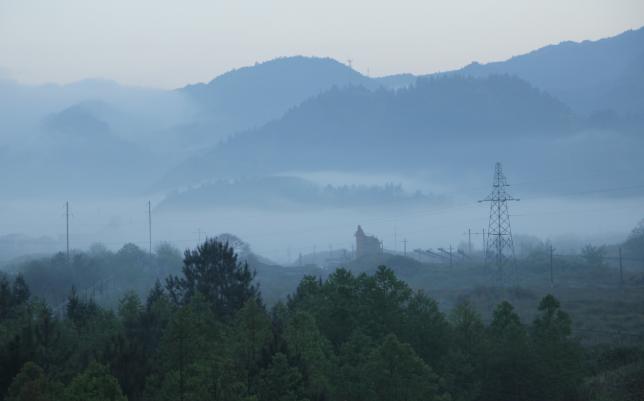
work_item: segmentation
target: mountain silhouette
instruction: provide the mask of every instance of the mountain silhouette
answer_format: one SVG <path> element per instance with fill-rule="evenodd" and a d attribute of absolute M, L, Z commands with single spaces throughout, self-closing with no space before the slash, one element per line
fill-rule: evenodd
<path fill-rule="evenodd" d="M 372 90 L 359 86 L 332 89 L 307 101 L 290 111 L 282 118 L 235 136 L 199 156 L 188 160 L 169 175 L 168 180 L 176 183 L 224 176 L 313 169 L 392 169 L 418 168 L 425 164 L 427 151 L 436 147 L 438 143 L 463 140 L 498 140 L 503 138 L 524 136 L 553 137 L 570 131 L 575 123 L 574 116 L 563 103 L 517 78 L 508 76 L 493 76 L 486 78 L 445 77 L 426 78 L 407 88 L 394 91 L 382 89 Z"/>
<path fill-rule="evenodd" d="M 181 93 L 187 94 L 199 107 L 197 120 L 179 128 L 189 140 L 206 144 L 210 141 L 214 143 L 239 131 L 258 127 L 272 120 L 279 118 L 289 110 L 308 99 L 334 87 L 361 86 L 372 89 L 380 87 L 397 88 L 407 86 L 416 79 L 412 74 L 406 74 L 377 78 L 370 78 L 331 58 L 294 56 L 279 58 L 230 71 L 217 77 L 208 83 L 190 85 L 180 89 Z"/>
<path fill-rule="evenodd" d="M 636 30 L 630 30 L 616 36 L 595 41 L 572 42 L 568 41 L 544 47 L 523 55 L 513 57 L 505 61 L 495 62 L 485 64 L 473 63 L 461 69 L 447 73 L 481 77 L 497 74 L 509 74 L 518 76 L 561 100 L 577 112 L 588 114 L 595 111 L 609 109 L 622 113 L 644 113 L 644 27 Z"/>

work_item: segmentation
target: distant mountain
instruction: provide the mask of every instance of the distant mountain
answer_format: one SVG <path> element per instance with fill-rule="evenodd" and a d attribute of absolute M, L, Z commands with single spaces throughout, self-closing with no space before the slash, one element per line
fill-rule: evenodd
<path fill-rule="evenodd" d="M 153 163 L 153 159 L 149 151 L 116 135 L 109 124 L 99 117 L 100 112 L 109 114 L 109 106 L 101 102 L 80 102 L 65 109 L 42 118 L 36 136 L 27 144 L 7 151 L 7 156 L 0 159 L 0 179 L 11 190 L 3 195 L 9 197 L 23 195 L 48 194 L 52 196 L 62 193 L 98 193 L 113 192 L 114 194 L 128 192 L 138 188 L 137 180 L 151 179 L 150 171 L 145 167 Z M 18 176 L 14 171 L 21 171 Z"/>
<path fill-rule="evenodd" d="M 175 185 L 216 177 L 298 170 L 335 169 L 363 170 L 416 169 L 427 165 L 427 154 L 435 152 L 439 146 L 452 146 L 459 141 L 494 140 L 517 137 L 554 137 L 570 131 L 575 123 L 573 115 L 565 105 L 549 95 L 534 88 L 520 79 L 507 76 L 495 76 L 487 78 L 438 77 L 420 80 L 413 86 L 395 91 L 381 89 L 372 91 L 363 87 L 336 88 L 309 100 L 286 114 L 283 118 L 233 137 L 203 155 L 190 159 L 171 173 L 166 182 Z"/>
<path fill-rule="evenodd" d="M 109 125 L 96 116 L 96 109 L 101 109 L 106 107 L 105 103 L 97 102 L 88 102 L 75 105 L 65 109 L 60 112 L 50 115 L 43 119 L 43 125 L 46 131 L 57 134 L 54 139 L 65 141 L 67 145 L 74 145 L 80 142 L 87 142 L 94 146 L 98 146 L 102 147 L 107 142 L 118 142 L 117 138 L 111 137 Z"/>
<path fill-rule="evenodd" d="M 120 169 L 132 166 L 139 166 L 143 160 L 149 160 L 148 151 L 131 142 L 121 138 L 114 133 L 111 126 L 100 118 L 101 113 L 108 115 L 113 113 L 108 105 L 102 102 L 90 101 L 77 104 L 44 118 L 42 123 L 44 132 L 39 138 L 33 149 L 41 152 L 41 160 L 53 163 L 49 168 L 71 164 L 76 163 L 76 168 L 86 173 L 92 170 L 107 169 L 109 175 Z"/>
<path fill-rule="evenodd" d="M 146 143 L 150 144 L 150 137 L 155 136 L 159 140 L 157 133 L 189 120 L 194 114 L 194 107 L 183 94 L 162 90 L 123 86 L 112 81 L 102 80 L 84 80 L 65 85 L 48 84 L 44 85 L 27 85 L 7 80 L 0 80 L 0 139 L 0 143 L 20 141 L 38 135 L 39 124 L 42 119 L 78 105 L 85 110 L 91 110 L 92 114 L 110 125 L 115 133 L 124 139 L 136 141 L 145 138 Z"/>
<path fill-rule="evenodd" d="M 218 140 L 239 131 L 258 127 L 272 120 L 279 118 L 290 109 L 297 106 L 308 99 L 334 87 L 359 86 L 372 89 L 380 87 L 393 88 L 408 86 L 416 78 L 408 73 L 388 77 L 370 78 L 331 58 L 323 58 L 297 56 L 280 58 L 233 70 L 217 77 L 210 82 L 186 86 L 178 91 L 186 94 L 199 105 L 200 111 L 198 120 L 181 128 L 193 139 L 205 143 L 209 137 Z"/>
<path fill-rule="evenodd" d="M 636 30 L 630 30 L 614 37 L 593 41 L 574 42 L 570 41 L 544 47 L 523 55 L 513 57 L 508 60 L 483 64 L 473 63 L 459 70 L 446 74 L 457 74 L 479 77 L 484 77 L 496 74 L 508 74 L 515 75 L 529 82 L 536 87 L 546 91 L 570 106 L 577 112 L 588 114 L 597 111 L 610 109 L 622 113 L 644 113 L 644 27 Z"/>
<path fill-rule="evenodd" d="M 0 177 L 5 189 L 0 197 L 38 196 L 77 193 L 94 194 L 111 192 L 119 195 L 140 189 L 140 181 L 155 181 L 159 174 L 179 160 L 176 143 L 171 142 L 166 130 L 194 115 L 193 107 L 183 94 L 167 91 L 123 86 L 111 81 L 99 80 L 86 80 L 66 85 L 27 85 L 8 80 L 0 80 Z"/>
<path fill-rule="evenodd" d="M 87 80 L 67 85 L 25 85 L 4 79 L 0 80 L 0 178 L 5 186 L 4 196 L 26 193 L 67 193 L 71 187 L 90 193 L 83 185 L 90 184 L 108 191 L 140 191 L 158 181 L 156 189 L 169 190 L 219 178 L 266 175 L 325 169 L 364 172 L 405 172 L 431 168 L 451 172 L 485 158 L 515 158 L 521 163 L 534 156 L 534 163 L 553 168 L 572 154 L 582 154 L 587 165 L 595 160 L 619 160 L 630 169 L 630 153 L 638 149 L 635 138 L 644 128 L 644 28 L 599 41 L 551 45 L 502 62 L 470 65 L 460 70 L 418 78 L 410 73 L 374 78 L 366 76 L 333 59 L 297 56 L 281 58 L 227 72 L 208 83 L 192 85 L 172 91 L 126 87 L 107 80 Z M 547 163 L 536 158 L 536 149 L 558 156 Z M 511 148 L 508 143 L 518 139 L 535 142 Z M 551 142 L 565 137 L 563 144 Z"/>

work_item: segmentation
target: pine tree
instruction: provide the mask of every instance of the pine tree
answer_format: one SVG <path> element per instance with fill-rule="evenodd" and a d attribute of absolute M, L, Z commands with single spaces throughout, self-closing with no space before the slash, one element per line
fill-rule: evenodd
<path fill-rule="evenodd" d="M 127 401 L 127 398 L 123 395 L 117 379 L 111 375 L 106 367 L 95 362 L 92 362 L 87 369 L 75 377 L 65 390 L 64 401 Z"/>
<path fill-rule="evenodd" d="M 535 378 L 541 382 L 542 399 L 547 399 L 555 401 L 573 399 L 582 378 L 581 355 L 581 350 L 577 342 L 571 338 L 571 320 L 567 313 L 561 310 L 559 301 L 551 295 L 547 295 L 541 301 L 538 308 L 539 314 L 532 324 L 532 336 L 536 352 L 538 373 Z"/>
<path fill-rule="evenodd" d="M 175 303 L 184 305 L 189 303 L 196 294 L 201 294 L 210 304 L 217 317 L 230 318 L 251 298 L 259 298 L 259 290 L 253 282 L 255 275 L 249 268 L 247 262 L 240 263 L 234 249 L 226 243 L 222 243 L 214 239 L 209 239 L 194 250 L 185 251 L 182 277 L 172 276 L 167 279 L 166 286 L 171 298 Z"/>
<path fill-rule="evenodd" d="M 32 362 L 28 362 L 22 368 L 11 384 L 8 394 L 7 401 L 56 401 L 60 400 L 62 396 L 63 386 L 59 383 L 50 380 L 46 375 L 41 367 Z"/>

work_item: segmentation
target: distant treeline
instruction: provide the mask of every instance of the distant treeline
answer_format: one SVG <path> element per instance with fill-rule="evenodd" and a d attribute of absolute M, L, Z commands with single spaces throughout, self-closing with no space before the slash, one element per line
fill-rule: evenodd
<path fill-rule="evenodd" d="M 327 207 L 375 206 L 396 203 L 416 203 L 438 201 L 438 197 L 426 195 L 418 191 L 411 193 L 404 191 L 402 185 L 390 183 L 383 185 L 346 185 L 338 186 L 328 185 L 322 186 L 301 178 L 285 176 L 267 176 L 265 177 L 251 177 L 229 180 L 219 180 L 181 192 L 173 192 L 159 205 L 159 209 L 168 209 L 175 208 L 184 210 L 196 207 L 201 208 L 206 208 L 214 206 L 269 207 L 283 207 L 304 206 Z"/>
<path fill-rule="evenodd" d="M 97 243 L 87 251 L 73 251 L 68 260 L 64 253 L 21 260 L 5 267 L 6 271 L 22 276 L 35 296 L 56 307 L 64 303 L 72 285 L 80 295 L 93 297 L 101 306 L 115 308 L 118 304 L 119 298 L 128 291 L 134 291 L 143 298 L 158 279 L 162 281 L 169 275 L 177 274 L 183 265 L 181 252 L 169 244 L 162 244 L 151 254 L 133 244 L 127 244 L 117 251 L 112 251 Z M 410 250 L 407 256 L 386 253 L 357 259 L 337 258 L 321 266 L 311 265 L 312 255 L 304 255 L 295 265 L 288 267 L 276 265 L 252 252 L 250 246 L 231 234 L 216 237 L 223 242 L 228 241 L 257 274 L 255 281 L 262 284 L 264 300 L 271 305 L 294 290 L 303 275 L 328 276 L 329 271 L 321 268 L 345 267 L 354 273 L 373 273 L 376 265 L 385 264 L 415 287 L 427 290 L 431 288 L 455 289 L 489 285 L 489 271 L 485 264 L 481 253 L 454 253 L 453 269 L 445 272 L 440 266 L 449 266 L 449 257 L 428 262 Z M 607 246 L 586 245 L 578 255 L 561 255 L 554 243 L 553 256 L 554 271 L 557 280 L 565 278 L 575 286 L 613 285 L 619 282 L 618 261 L 618 248 L 622 249 L 625 283 L 631 285 L 643 285 L 644 279 L 637 273 L 644 270 L 644 221 L 638 224 L 622 244 Z M 515 263 L 521 285 L 531 286 L 543 284 L 550 273 L 552 244 L 529 237 Z"/>
<path fill-rule="evenodd" d="M 144 299 L 132 292 L 122 297 L 116 311 L 107 310 L 73 290 L 68 295 L 62 318 L 32 296 L 22 276 L 0 280 L 0 396 L 9 401 L 22 400 L 90 401 L 95 400 L 256 400 L 260 401 L 293 400 L 567 400 L 641 399 L 644 387 L 644 348 L 613 348 L 583 349 L 571 335 L 571 319 L 552 295 L 542 298 L 533 322 L 523 323 L 509 302 L 499 303 L 489 324 L 484 323 L 471 305 L 462 302 L 448 314 L 441 312 L 436 302 L 421 291 L 414 291 L 383 265 L 372 274 L 355 275 L 344 269 L 335 270 L 326 280 L 307 275 L 285 303 L 277 303 L 269 310 L 264 304 L 250 267 L 238 260 L 232 248 L 213 239 L 184 254 L 182 272 L 156 284 Z"/>
<path fill-rule="evenodd" d="M 169 244 L 163 244 L 156 249 L 155 253 L 150 254 L 133 244 L 127 244 L 115 253 L 100 244 L 96 244 L 87 252 L 72 252 L 69 258 L 63 253 L 58 253 L 52 256 L 31 259 L 9 267 L 9 269 L 21 275 L 28 284 L 32 293 L 49 304 L 56 306 L 65 301 L 72 285 L 81 295 L 93 297 L 105 306 L 116 306 L 121 295 L 127 291 L 134 291 L 142 295 L 149 290 L 157 279 L 162 280 L 170 274 L 175 274 L 181 269 L 181 253 Z"/>

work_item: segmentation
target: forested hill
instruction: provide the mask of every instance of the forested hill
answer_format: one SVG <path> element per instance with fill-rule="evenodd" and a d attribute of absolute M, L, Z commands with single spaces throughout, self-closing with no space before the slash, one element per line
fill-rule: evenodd
<path fill-rule="evenodd" d="M 342 87 L 349 85 L 357 85 L 374 88 L 381 84 L 337 61 L 329 58 L 321 58 L 297 56 L 280 58 L 233 70 L 217 77 L 208 83 L 201 83 L 187 86 L 179 90 L 193 99 L 200 108 L 199 118 L 217 124 L 209 126 L 213 129 L 224 130 L 231 134 L 236 130 L 259 126 L 279 117 L 296 105 L 335 86 Z"/>
<path fill-rule="evenodd" d="M 359 164 L 366 168 L 380 168 L 386 165 L 419 167 L 427 152 L 443 141 L 555 136 L 570 131 L 574 124 L 574 116 L 564 104 L 519 79 L 508 76 L 495 76 L 481 79 L 456 77 L 431 78 L 420 80 L 410 87 L 394 91 L 381 89 L 372 91 L 363 87 L 335 88 L 309 100 L 289 112 L 282 118 L 257 129 L 240 134 L 221 144 L 205 155 L 191 159 L 170 175 L 169 180 L 198 179 L 217 172 L 252 173 L 304 168 L 310 169 L 355 167 Z"/>
<path fill-rule="evenodd" d="M 590 164 L 605 172 L 612 184 L 625 185 L 638 179 L 637 175 L 616 170 L 640 171 L 644 121 L 644 28 L 597 41 L 567 42 L 545 47 L 500 63 L 474 64 L 453 72 L 417 79 L 411 73 L 378 78 L 366 76 L 335 59 L 312 57 L 285 57 L 230 71 L 208 82 L 169 91 L 124 87 L 113 82 L 87 81 L 63 86 L 53 85 L 31 86 L 0 79 L 0 155 L 0 178 L 6 186 L 3 196 L 17 198 L 67 197 L 83 194 L 130 196 L 148 190 L 166 192 L 209 179 L 264 175 L 277 172 L 332 170 L 353 173 L 356 169 L 375 174 L 419 174 L 419 168 L 452 181 L 488 168 L 489 163 L 476 164 L 484 153 L 488 160 L 502 160 L 510 165 L 529 166 L 534 175 L 550 176 L 564 170 L 582 174 Z M 553 143 L 564 132 L 574 133 L 563 142 Z M 517 138 L 531 138 L 532 143 L 510 143 Z"/>
<path fill-rule="evenodd" d="M 589 113 L 608 109 L 621 113 L 642 113 L 644 109 L 644 27 L 636 30 L 630 30 L 616 36 L 595 41 L 573 42 L 569 41 L 544 47 L 523 55 L 516 56 L 504 61 L 483 64 L 473 63 L 461 69 L 448 73 L 468 76 L 483 77 L 495 74 L 509 74 L 517 76 L 546 91 L 572 107 L 576 112 Z"/>

